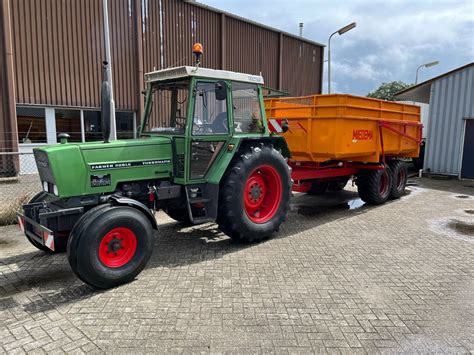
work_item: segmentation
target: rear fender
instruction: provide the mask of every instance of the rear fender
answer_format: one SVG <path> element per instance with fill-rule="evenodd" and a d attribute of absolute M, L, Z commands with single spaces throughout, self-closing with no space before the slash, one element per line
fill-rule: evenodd
<path fill-rule="evenodd" d="M 153 229 L 157 230 L 158 226 L 156 220 L 154 216 L 148 207 L 142 203 L 136 200 L 129 198 L 120 196 L 112 195 L 109 200 L 110 201 L 112 205 L 121 206 L 127 206 L 138 209 L 139 210 L 147 217 L 152 225 Z"/>
<path fill-rule="evenodd" d="M 241 143 L 239 147 L 239 150 L 245 149 L 246 147 L 253 146 L 257 144 L 273 144 L 274 148 L 280 151 L 284 158 L 291 158 L 291 153 L 286 142 L 284 138 L 280 136 L 274 135 L 275 136 L 264 137 L 248 138 L 242 139 Z"/>

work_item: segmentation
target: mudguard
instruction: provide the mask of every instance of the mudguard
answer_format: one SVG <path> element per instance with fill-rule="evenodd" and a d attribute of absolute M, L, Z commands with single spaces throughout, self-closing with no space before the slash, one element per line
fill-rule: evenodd
<path fill-rule="evenodd" d="M 136 200 L 122 196 L 112 195 L 109 199 L 110 203 L 113 205 L 129 206 L 137 209 L 144 213 L 145 215 L 150 221 L 154 230 L 158 229 L 158 226 L 156 220 L 154 216 L 148 207 L 142 203 Z"/>

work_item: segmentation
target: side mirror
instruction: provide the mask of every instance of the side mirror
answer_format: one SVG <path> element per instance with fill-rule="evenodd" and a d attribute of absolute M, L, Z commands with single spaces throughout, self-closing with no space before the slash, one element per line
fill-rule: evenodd
<path fill-rule="evenodd" d="M 217 81 L 215 85 L 215 94 L 216 100 L 221 101 L 226 100 L 227 96 L 227 85 L 225 81 Z"/>

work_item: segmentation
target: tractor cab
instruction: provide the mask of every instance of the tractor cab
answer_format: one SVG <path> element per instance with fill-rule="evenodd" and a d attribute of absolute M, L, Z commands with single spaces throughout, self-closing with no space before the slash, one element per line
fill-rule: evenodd
<path fill-rule="evenodd" d="M 140 130 L 140 137 L 166 136 L 171 138 L 173 147 L 174 177 L 176 183 L 188 183 L 204 181 L 208 175 L 213 180 L 213 176 L 225 169 L 214 162 L 219 161 L 226 151 L 232 153 L 236 142 L 231 142 L 239 137 L 260 137 L 269 133 L 265 122 L 262 95 L 263 78 L 259 76 L 197 67 L 184 66 L 147 73 L 145 77 L 147 87 L 144 117 Z M 220 176 L 215 175 L 214 180 L 218 183 Z"/>

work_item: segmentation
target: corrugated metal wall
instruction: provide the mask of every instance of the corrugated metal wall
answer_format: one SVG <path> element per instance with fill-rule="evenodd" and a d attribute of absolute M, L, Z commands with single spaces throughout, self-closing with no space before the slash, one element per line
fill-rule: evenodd
<path fill-rule="evenodd" d="M 282 61 L 283 75 L 282 90 L 287 91 L 296 96 L 301 95 L 307 95 L 317 93 L 321 93 L 322 75 L 323 51 L 323 47 L 300 41 L 292 37 L 283 36 L 283 63 Z"/>
<path fill-rule="evenodd" d="M 191 49 L 193 43 L 199 41 L 204 44 L 203 66 L 263 75 L 267 85 L 284 90 L 296 95 L 320 92 L 323 47 L 282 34 L 280 44 L 280 33 L 249 22 L 182 1 L 172 0 L 109 0 L 113 71 L 116 104 L 118 109 L 137 110 L 137 47 L 140 36 L 135 33 L 136 8 L 141 9 L 141 40 L 143 47 L 143 67 L 145 72 L 168 67 L 193 64 Z M 17 103 L 62 106 L 99 107 L 99 92 L 101 76 L 101 63 L 104 57 L 102 32 L 103 26 L 101 0 L 9 0 L 11 6 Z M 282 79 L 278 70 L 282 60 Z M 280 45 L 283 55 L 280 59 Z"/>
<path fill-rule="evenodd" d="M 224 67 L 229 70 L 263 76 L 265 81 L 265 85 L 273 87 L 278 87 L 279 45 L 279 33 L 262 28 L 260 28 L 253 24 L 234 18 L 226 18 L 225 41 L 226 61 Z"/>
<path fill-rule="evenodd" d="M 173 66 L 193 65 L 192 44 L 196 42 L 204 43 L 204 53 L 201 66 L 263 75 L 267 85 L 297 95 L 321 92 L 321 82 L 323 47 L 318 45 L 228 14 L 199 5 L 178 0 L 109 0 L 113 77 L 115 102 L 118 110 L 131 110 L 140 112 L 143 100 L 140 91 L 143 86 L 142 73 Z M 101 62 L 104 58 L 102 0 L 1 0 L 10 2 L 11 8 L 14 60 L 17 103 L 58 106 L 100 107 Z"/>
<path fill-rule="evenodd" d="M 69 1 L 63 0 L 10 0 L 13 32 L 14 60 L 17 103 L 62 106 L 100 107 L 101 64 L 104 57 L 103 44 L 102 1 L 92 0 Z M 115 100 L 118 108 L 135 110 L 136 106 L 136 87 L 134 79 L 135 55 L 133 32 L 133 8 L 128 0 L 113 0 L 110 7 L 112 53 L 115 94 Z"/>
<path fill-rule="evenodd" d="M 474 65 L 471 66 L 435 81 L 431 86 L 430 101 L 429 128 L 424 165 L 424 169 L 434 173 L 453 175 L 458 175 L 461 167 L 461 155 L 464 127 L 464 122 L 463 118 L 470 118 L 474 117 Z"/>

